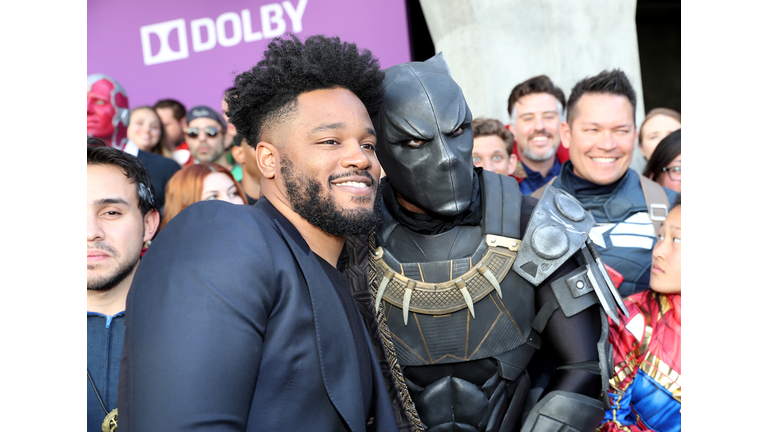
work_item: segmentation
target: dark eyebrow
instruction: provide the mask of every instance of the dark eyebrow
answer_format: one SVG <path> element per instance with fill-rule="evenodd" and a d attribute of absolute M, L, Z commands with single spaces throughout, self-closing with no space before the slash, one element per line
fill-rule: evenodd
<path fill-rule="evenodd" d="M 121 198 L 104 198 L 93 201 L 95 202 L 93 203 L 97 205 L 118 204 L 127 206 L 131 206 L 128 202 Z"/>
<path fill-rule="evenodd" d="M 307 135 L 307 138 L 317 133 L 332 130 L 343 130 L 347 128 L 345 123 L 340 122 L 336 122 L 338 123 L 333 123 L 325 124 L 318 126 L 312 129 Z M 365 128 L 365 131 L 376 138 L 376 134 L 373 128 Z"/>
<path fill-rule="evenodd" d="M 591 121 L 584 121 L 583 124 L 590 125 L 595 125 L 599 126 L 604 127 L 602 123 Z M 627 127 L 632 127 L 632 124 L 630 123 L 625 123 L 627 124 L 623 124 L 615 126 L 614 129 L 618 128 Z"/>
<path fill-rule="evenodd" d="M 323 124 L 312 129 L 306 136 L 310 136 L 316 133 L 325 131 L 329 130 L 333 130 L 346 129 L 346 124 L 339 122 L 335 123 Z"/>

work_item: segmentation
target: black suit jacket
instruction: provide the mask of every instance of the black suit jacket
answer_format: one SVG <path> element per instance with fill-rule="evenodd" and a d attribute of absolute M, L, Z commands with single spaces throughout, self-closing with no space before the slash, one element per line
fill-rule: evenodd
<path fill-rule="evenodd" d="M 369 338 L 359 342 L 367 345 L 374 379 L 371 413 L 364 412 L 360 376 L 352 333 L 343 308 L 319 260 L 293 226 L 264 198 L 253 206 L 237 206 L 220 201 L 199 202 L 182 211 L 163 230 L 142 259 L 128 295 L 126 311 L 126 333 L 121 367 L 118 402 L 120 431 L 276 431 L 397 430 L 392 409 Z"/>
<path fill-rule="evenodd" d="M 138 157 L 143 163 L 152 183 L 155 194 L 157 208 L 161 210 L 161 215 L 164 205 L 164 199 L 166 186 L 171 177 L 181 168 L 179 164 L 173 160 L 157 154 L 139 150 Z"/>

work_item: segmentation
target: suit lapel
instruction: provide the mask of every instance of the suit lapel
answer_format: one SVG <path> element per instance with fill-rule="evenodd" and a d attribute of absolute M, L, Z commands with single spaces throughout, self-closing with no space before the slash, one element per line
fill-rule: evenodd
<path fill-rule="evenodd" d="M 319 258 L 307 248 L 302 248 L 279 222 L 277 225 L 287 242 L 300 267 L 310 294 L 315 324 L 315 332 L 324 385 L 333 404 L 352 431 L 360 430 L 356 425 L 365 425 L 365 415 L 362 402 L 359 369 L 352 333 L 343 308 L 332 284 L 318 260 Z"/>

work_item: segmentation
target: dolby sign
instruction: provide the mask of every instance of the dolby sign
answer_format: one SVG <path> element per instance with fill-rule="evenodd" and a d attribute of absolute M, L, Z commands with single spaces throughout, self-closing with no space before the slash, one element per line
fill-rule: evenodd
<path fill-rule="evenodd" d="M 140 32 L 144 65 L 150 65 L 185 59 L 189 57 L 191 44 L 191 52 L 199 52 L 211 50 L 218 46 L 226 48 L 240 44 L 268 39 L 285 34 L 289 21 L 292 33 L 299 33 L 303 30 L 302 19 L 308 0 L 298 0 L 295 6 L 288 0 L 279 3 L 273 3 L 260 6 L 257 14 L 252 15 L 251 10 L 245 9 L 239 12 L 224 12 L 214 19 L 209 16 L 190 20 L 188 24 L 183 18 L 142 26 Z M 171 47 L 172 37 L 178 42 L 177 47 Z"/>

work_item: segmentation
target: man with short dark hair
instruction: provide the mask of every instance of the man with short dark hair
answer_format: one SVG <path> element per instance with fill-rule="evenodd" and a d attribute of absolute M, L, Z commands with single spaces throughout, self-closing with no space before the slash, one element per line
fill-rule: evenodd
<path fill-rule="evenodd" d="M 656 236 L 653 223 L 665 219 L 669 202 L 673 202 L 678 194 L 651 181 L 645 183 L 635 171 L 630 169 L 637 132 L 635 121 L 636 94 L 624 72 L 617 70 L 605 71 L 576 83 L 571 92 L 567 105 L 567 119 L 559 126 L 563 144 L 569 150 L 570 160 L 564 164 L 561 173 L 551 185 L 572 194 L 594 216 L 597 224 L 589 233 L 606 265 L 618 272 L 623 280 L 617 287 L 624 297 L 649 288 L 652 251 Z M 650 198 L 654 190 L 658 196 L 657 200 Z"/>
<path fill-rule="evenodd" d="M 247 204 L 251 205 L 255 204 L 260 195 L 261 174 L 259 170 L 256 151 L 254 147 L 247 144 L 247 142 L 238 134 L 233 142 L 232 153 L 233 159 L 239 164 L 241 180 L 239 180 L 247 199 Z"/>
<path fill-rule="evenodd" d="M 96 138 L 89 138 L 87 154 L 87 268 L 88 384 L 88 432 L 102 432 L 102 423 L 110 424 L 116 420 L 119 369 L 125 329 L 124 321 L 126 297 L 138 265 L 144 243 L 152 238 L 159 224 L 159 215 L 155 204 L 152 184 L 141 162 L 137 158 L 117 149 L 106 146 Z"/>
<path fill-rule="evenodd" d="M 184 141 L 184 134 L 183 130 L 186 126 L 186 109 L 182 103 L 172 99 L 164 99 L 157 102 L 154 107 L 163 124 L 165 133 L 162 145 L 170 152 L 176 151 L 178 146 Z M 179 162 L 181 165 L 187 160 Z"/>
<path fill-rule="evenodd" d="M 473 143 L 472 156 L 474 166 L 479 166 L 486 170 L 495 172 L 502 175 L 511 175 L 514 171 L 518 161 L 517 156 L 512 153 L 514 142 L 514 135 L 499 121 L 494 119 L 480 118 L 472 121 L 471 125 L 474 139 Z"/>
<path fill-rule="evenodd" d="M 377 203 L 380 168 L 375 153 L 377 137 L 369 116 L 377 111 L 383 89 L 383 73 L 371 52 L 335 38 L 311 36 L 304 42 L 293 36 L 273 39 L 256 67 L 239 75 L 228 99 L 228 117 L 256 152 L 256 159 L 262 175 L 261 198 L 254 206 L 236 206 L 220 201 L 203 201 L 190 206 L 165 227 L 144 258 L 128 298 L 125 353 L 120 384 L 121 431 L 256 430 L 395 431 L 394 413 L 370 340 L 350 292 L 336 266 L 346 235 L 367 235 L 380 220 Z"/>
<path fill-rule="evenodd" d="M 545 74 L 524 81 L 513 88 L 508 101 L 508 112 L 510 116 L 510 127 L 514 133 L 516 142 L 515 152 L 520 160 L 519 167 L 513 174 L 518 180 L 522 195 L 529 195 L 559 174 L 562 162 L 558 159 L 560 143 L 559 125 L 564 119 L 565 96 L 560 88 L 556 86 Z"/>

